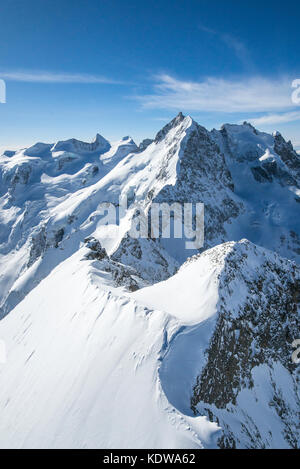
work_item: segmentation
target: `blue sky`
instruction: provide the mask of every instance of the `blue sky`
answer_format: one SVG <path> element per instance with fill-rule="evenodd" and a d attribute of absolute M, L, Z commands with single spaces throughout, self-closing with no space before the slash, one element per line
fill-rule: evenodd
<path fill-rule="evenodd" d="M 37 141 L 54 142 L 59 139 L 74 137 L 89 140 L 98 132 L 110 139 L 118 139 L 128 134 L 138 141 L 152 136 L 169 120 L 181 110 L 209 128 L 218 127 L 223 123 L 250 120 L 260 129 L 268 131 L 279 130 L 300 149 L 300 106 L 291 101 L 291 81 L 300 77 L 300 30 L 299 26 L 300 4 L 295 0 L 239 2 L 235 0 L 162 0 L 155 2 L 145 2 L 141 0 L 87 0 L 2 0 L 0 6 L 0 78 L 5 79 L 7 95 L 5 104 L 0 104 L 0 148 L 13 148 L 29 145 Z"/>

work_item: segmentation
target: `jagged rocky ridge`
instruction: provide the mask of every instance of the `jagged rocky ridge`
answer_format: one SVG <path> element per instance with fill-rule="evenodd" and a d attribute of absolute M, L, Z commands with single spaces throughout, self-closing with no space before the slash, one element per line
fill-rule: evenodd
<path fill-rule="evenodd" d="M 300 199 L 299 174 L 300 157 L 279 133 L 270 135 L 260 132 L 249 124 L 224 126 L 210 132 L 181 113 L 158 133 L 154 140 L 146 139 L 138 147 L 129 136 L 111 144 L 98 134 L 94 142 L 86 143 L 73 139 L 53 144 L 40 143 L 18 152 L 6 151 L 0 158 L 0 313 L 4 326 L 13 322 L 13 314 L 20 314 L 57 269 L 62 269 L 74 258 L 79 265 L 86 265 L 89 273 L 83 282 L 96 282 L 100 290 L 112 292 L 113 298 L 129 297 L 129 305 L 136 299 L 155 315 L 168 313 L 171 319 L 164 325 L 155 347 L 150 331 L 144 346 L 159 348 L 162 365 L 159 369 L 162 388 L 170 402 L 183 413 L 191 426 L 200 446 L 206 446 L 197 418 L 206 415 L 213 423 L 210 429 L 220 426 L 215 439 L 206 443 L 210 447 L 297 447 L 299 443 L 298 413 L 299 409 L 297 367 L 291 363 L 291 343 L 299 334 L 299 274 L 300 240 L 299 203 Z M 192 310 L 188 300 L 182 305 L 187 317 L 182 318 L 174 303 L 169 307 L 167 299 L 152 305 L 147 295 L 156 296 L 156 286 L 163 297 L 176 297 L 176 289 L 168 291 L 168 287 L 193 263 L 211 274 L 215 284 L 216 308 L 211 314 L 213 327 L 206 334 L 206 352 L 196 359 L 193 372 L 188 376 L 183 393 L 189 396 L 183 403 L 169 395 L 168 380 L 180 387 L 177 378 L 163 372 L 184 329 L 189 335 Z M 133 239 L 127 234 L 133 219 L 132 205 L 137 202 L 149 213 L 153 202 L 203 202 L 205 206 L 205 243 L 200 252 L 185 250 L 184 240 Z M 109 227 L 102 227 L 99 203 L 112 202 L 117 206 L 126 196 L 129 205 L 113 238 L 109 236 Z M 193 324 L 202 330 L 209 294 L 209 286 L 199 290 L 207 302 L 197 296 L 198 285 L 189 278 L 181 284 L 182 295 L 191 291 L 189 283 L 193 284 L 197 314 Z M 267 423 L 265 428 L 258 414 L 264 415 Z M 262 376 L 267 390 L 260 391 Z M 198 356 L 197 345 L 190 358 Z M 246 241 L 238 242 L 245 237 L 260 247 Z M 261 402 L 261 409 L 256 408 L 256 399 Z"/>

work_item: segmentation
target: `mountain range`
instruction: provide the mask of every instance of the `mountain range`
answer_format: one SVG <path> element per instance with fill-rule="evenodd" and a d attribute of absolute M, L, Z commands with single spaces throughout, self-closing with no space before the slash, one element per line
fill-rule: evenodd
<path fill-rule="evenodd" d="M 113 144 L 98 134 L 93 142 L 87 143 L 74 139 L 52 143 L 40 143 L 18 151 L 5 151 L 0 157 L 0 336 L 7 348 L 7 362 L 0 365 L 0 448 L 298 448 L 300 444 L 299 364 L 292 362 L 293 340 L 300 338 L 299 304 L 300 300 L 300 156 L 278 131 L 271 135 L 259 131 L 248 123 L 223 125 L 221 129 L 209 131 L 189 117 L 180 113 L 152 139 L 145 139 L 138 145 L 128 136 Z M 155 203 L 166 204 L 203 203 L 205 211 L 204 246 L 198 249 L 186 249 L 185 239 L 156 237 L 133 238 L 128 234 L 135 218 L 133 207 L 137 204 L 148 214 Z M 119 207 L 123 199 L 128 203 L 116 229 L 102 223 L 101 203 Z"/>

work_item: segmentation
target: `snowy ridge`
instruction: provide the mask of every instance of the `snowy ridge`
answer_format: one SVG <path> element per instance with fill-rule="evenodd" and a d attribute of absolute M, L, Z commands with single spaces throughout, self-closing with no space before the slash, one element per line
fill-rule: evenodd
<path fill-rule="evenodd" d="M 300 272 L 294 263 L 280 258 L 275 254 L 257 247 L 246 240 L 236 243 L 225 243 L 189 260 L 175 276 L 165 282 L 141 290 L 132 294 L 138 301 L 150 307 L 166 311 L 178 318 L 185 327 L 171 344 L 160 371 L 164 390 L 171 403 L 177 408 L 188 415 L 206 415 L 224 430 L 218 441 L 218 447 L 243 448 L 297 448 L 300 437 L 298 424 L 300 407 L 299 394 L 299 372 L 296 365 L 291 362 L 291 344 L 300 329 L 299 310 Z"/>
<path fill-rule="evenodd" d="M 164 350 L 165 334 L 175 335 L 178 324 L 165 314 L 140 307 L 117 289 L 112 291 L 110 278 L 89 262 L 80 260 L 82 253 L 78 252 L 61 264 L 29 294 L 1 324 L 1 335 L 6 337 L 10 359 L 14 364 L 14 370 L 6 368 L 0 370 L 2 384 L 0 403 L 2 419 L 0 423 L 1 447 L 57 447 L 171 447 L 196 448 L 211 444 L 218 427 L 203 416 L 193 420 L 186 417 L 169 404 L 162 390 L 158 374 L 160 357 Z M 22 420 L 14 419 L 20 412 L 23 416 Z M 15 373 L 19 376 L 17 385 L 14 379 Z M 49 291 L 55 291 L 55 295 L 49 297 Z M 38 403 L 32 398 L 39 395 Z"/>

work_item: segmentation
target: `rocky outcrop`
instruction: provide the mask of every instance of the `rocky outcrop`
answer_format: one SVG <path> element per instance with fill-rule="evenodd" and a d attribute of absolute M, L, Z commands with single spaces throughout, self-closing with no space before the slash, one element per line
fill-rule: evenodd
<path fill-rule="evenodd" d="M 53 152 L 62 151 L 78 153 L 94 152 L 98 152 L 99 155 L 109 150 L 110 146 L 109 142 L 99 134 L 97 134 L 93 142 L 89 143 L 78 140 L 74 138 L 64 141 L 59 141 L 52 147 L 51 151 Z"/>
<path fill-rule="evenodd" d="M 280 156 L 282 160 L 295 176 L 299 184 L 300 172 L 300 156 L 294 149 L 290 141 L 286 142 L 285 140 L 279 132 L 276 132 L 274 139 L 274 149 L 276 153 Z"/>
<path fill-rule="evenodd" d="M 272 389 L 272 397 L 267 404 L 281 422 L 284 436 L 288 446 L 296 448 L 300 438 L 300 428 L 298 427 L 300 403 L 297 391 L 299 384 L 298 366 L 291 361 L 292 342 L 299 335 L 300 325 L 299 311 L 300 301 L 300 271 L 296 265 L 271 253 L 266 253 L 248 242 L 244 241 L 228 248 L 219 277 L 219 300 L 216 325 L 206 353 L 206 363 L 194 387 L 191 406 L 196 415 L 203 412 L 213 421 L 217 421 L 223 429 L 223 435 L 219 442 L 220 447 L 234 447 L 239 446 L 256 447 L 268 447 L 268 439 L 262 435 L 253 420 L 249 429 L 249 423 L 254 416 L 242 406 L 242 396 L 244 391 L 258 395 L 257 386 L 262 386 L 257 377 L 258 370 L 263 369 L 265 385 Z M 287 389 L 286 383 L 279 383 L 274 370 L 279 369 L 289 377 L 291 389 Z M 230 429 L 229 423 L 231 414 L 238 421 L 237 430 Z M 214 253 L 207 252 L 208 256 L 216 256 L 218 248 Z M 295 414 L 295 402 L 299 412 Z M 292 400 L 288 397 L 290 392 L 293 396 Z"/>
<path fill-rule="evenodd" d="M 138 290 L 142 286 L 144 286 L 143 282 L 134 268 L 116 261 L 112 257 L 108 256 L 106 251 L 101 245 L 100 241 L 93 237 L 89 237 L 84 240 L 85 245 L 89 250 L 84 257 L 85 260 L 100 261 L 99 269 L 111 274 L 113 282 L 113 286 L 118 287 L 125 287 L 127 290 L 132 292 Z"/>
<path fill-rule="evenodd" d="M 211 137 L 207 130 L 194 122 L 193 130 L 188 135 L 182 149 L 178 168 L 178 172 L 175 185 L 166 185 L 153 201 L 160 203 L 166 202 L 170 204 L 177 202 L 183 204 L 187 202 L 194 203 L 204 203 L 205 209 L 205 247 L 212 246 L 217 239 L 220 242 L 226 240 L 226 231 L 225 224 L 230 222 L 244 211 L 243 204 L 234 196 L 234 183 L 230 172 L 226 164 L 224 157 L 218 146 Z"/>

